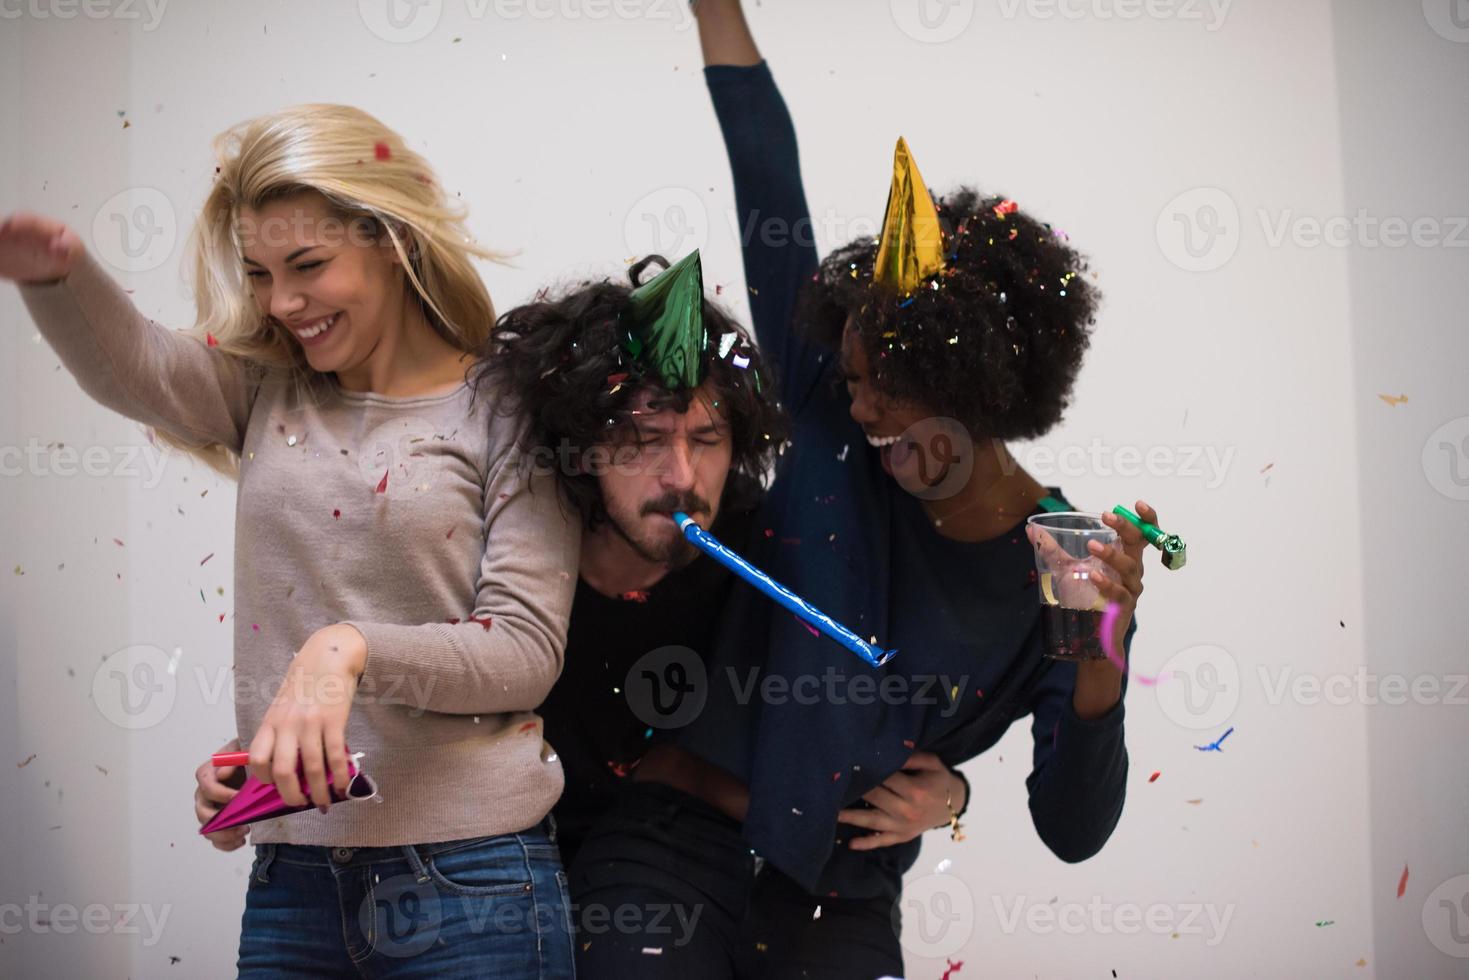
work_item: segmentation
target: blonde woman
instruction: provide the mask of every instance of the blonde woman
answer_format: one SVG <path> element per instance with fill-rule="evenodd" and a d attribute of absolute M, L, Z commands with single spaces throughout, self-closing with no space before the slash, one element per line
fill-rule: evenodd
<path fill-rule="evenodd" d="M 198 325 L 175 333 L 144 318 L 68 227 L 43 217 L 17 213 L 0 224 L 0 277 L 16 281 L 40 330 L 87 392 L 105 406 L 153 427 L 164 439 L 238 475 L 234 641 L 238 729 L 254 776 L 276 783 L 285 802 L 322 808 L 251 826 L 256 852 L 242 926 L 238 971 L 245 977 L 316 975 L 556 977 L 572 975 L 566 887 L 546 815 L 562 790 L 563 775 L 533 713 L 560 672 L 579 547 L 579 522 L 563 513 L 553 487 L 532 476 L 515 451 L 521 423 L 495 412 L 465 379 L 494 322 L 493 305 L 470 260 L 491 255 L 473 245 L 427 164 L 378 120 L 352 107 L 307 104 L 243 123 L 217 139 L 218 172 L 192 241 Z M 377 783 L 381 801 L 331 805 L 328 784 L 346 786 L 349 747 Z M 215 813 L 242 776 L 205 768 L 196 799 L 201 822 Z M 243 829 L 213 838 L 226 851 L 246 842 Z"/>

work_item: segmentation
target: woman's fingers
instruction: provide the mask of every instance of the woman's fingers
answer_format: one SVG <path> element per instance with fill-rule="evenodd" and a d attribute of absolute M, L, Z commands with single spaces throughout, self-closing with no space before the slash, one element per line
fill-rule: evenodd
<path fill-rule="evenodd" d="M 210 834 L 204 835 L 216 849 L 226 852 L 234 851 L 246 843 L 248 835 L 248 827 L 233 827 Z"/>
<path fill-rule="evenodd" d="M 318 728 L 308 728 L 302 733 L 300 746 L 301 770 L 306 780 L 310 801 L 324 811 L 331 802 L 331 798 L 326 779 L 326 767 L 322 736 Z"/>
<path fill-rule="evenodd" d="M 258 781 L 267 784 L 273 782 L 272 767 L 272 760 L 276 737 L 274 729 L 268 724 L 263 724 L 253 738 L 251 743 L 248 767 L 251 775 Z"/>
<path fill-rule="evenodd" d="M 305 806 L 307 801 L 300 788 L 296 764 L 300 747 L 295 733 L 289 729 L 278 733 L 274 752 L 271 757 L 269 782 L 274 784 L 283 802 L 290 806 Z"/>
<path fill-rule="evenodd" d="M 326 753 L 326 764 L 332 775 L 332 787 L 339 796 L 346 796 L 351 777 L 349 773 L 347 749 L 345 743 L 345 731 L 331 726 L 324 733 L 323 741 Z"/>
<path fill-rule="evenodd" d="M 896 826 L 896 821 L 881 810 L 871 809 L 850 808 L 839 811 L 838 822 L 871 830 L 893 830 Z"/>
<path fill-rule="evenodd" d="M 881 832 L 853 838 L 849 843 L 849 847 L 853 850 L 864 851 L 871 850 L 903 843 L 906 839 L 895 833 Z"/>

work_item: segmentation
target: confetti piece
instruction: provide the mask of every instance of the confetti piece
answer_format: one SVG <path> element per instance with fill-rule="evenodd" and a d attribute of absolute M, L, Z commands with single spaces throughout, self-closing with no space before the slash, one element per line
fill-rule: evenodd
<path fill-rule="evenodd" d="M 816 905 L 813 915 L 813 920 L 819 920 L 821 916 L 821 905 Z"/>
<path fill-rule="evenodd" d="M 947 967 L 939 980 L 951 980 L 952 974 L 957 973 L 963 968 L 963 961 L 951 961 L 945 957 Z"/>
<path fill-rule="evenodd" d="M 490 630 L 493 619 L 489 616 L 483 617 L 470 617 L 466 623 L 474 623 L 479 625 L 486 631 Z"/>
<path fill-rule="evenodd" d="M 451 540 L 454 533 L 455 528 L 451 528 L 446 535 L 446 540 Z"/>
<path fill-rule="evenodd" d="M 1405 864 L 1397 889 L 1397 897 L 1400 899 L 1404 897 L 1409 876 L 1409 867 Z"/>
<path fill-rule="evenodd" d="M 1232 725 L 1220 738 L 1209 744 L 1204 746 L 1193 746 L 1200 751 L 1206 751 L 1222 752 L 1221 744 L 1235 730 Z"/>
<path fill-rule="evenodd" d="M 1359 959 L 1355 965 L 1359 967 L 1364 967 L 1367 965 L 1367 961 L 1364 959 Z"/>
<path fill-rule="evenodd" d="M 1330 926 L 1335 924 L 1333 920 L 1323 920 L 1321 921 L 1317 921 L 1315 924 L 1317 928 Z"/>
<path fill-rule="evenodd" d="M 203 558 L 200 562 L 200 567 L 206 563 L 213 558 L 215 553 L 210 553 Z"/>
<path fill-rule="evenodd" d="M 14 574 L 18 576 L 23 576 L 26 574 L 21 565 L 17 565 L 14 569 Z"/>
<path fill-rule="evenodd" d="M 643 947 L 641 951 L 643 955 L 662 955 L 663 951 L 663 947 Z"/>
<path fill-rule="evenodd" d="M 1200 805 L 1203 801 L 1201 797 L 1197 799 L 1191 799 L 1184 801 L 1187 803 L 1193 805 Z"/>
<path fill-rule="evenodd" d="M 1260 470 L 1260 474 L 1264 474 L 1273 468 L 1274 464 L 1272 461 Z"/>
<path fill-rule="evenodd" d="M 535 730 L 537 726 L 537 722 L 525 722 L 518 728 L 518 733 L 524 733 Z"/>
<path fill-rule="evenodd" d="M 952 859 L 946 858 L 942 860 L 935 866 L 934 873 L 939 874 L 946 873 L 952 866 Z"/>
<path fill-rule="evenodd" d="M 1103 614 L 1099 632 L 1099 638 L 1104 651 L 1111 662 L 1125 673 L 1129 673 L 1133 680 L 1145 686 L 1154 686 L 1159 682 L 1157 677 L 1143 675 L 1129 670 L 1128 666 L 1117 650 L 1114 637 L 1118 620 L 1121 614 L 1121 606 L 1115 602 L 1109 602 Z"/>
<path fill-rule="evenodd" d="M 206 333 L 206 342 L 208 347 L 218 347 L 219 343 L 216 337 L 211 333 Z"/>
<path fill-rule="evenodd" d="M 109 770 L 99 765 L 94 764 L 95 768 L 101 773 L 105 776 L 109 775 Z"/>
<path fill-rule="evenodd" d="M 1408 402 L 1408 396 L 1405 395 L 1395 396 L 1380 394 L 1377 396 L 1391 407 Z"/>
<path fill-rule="evenodd" d="M 379 141 L 375 143 L 374 149 L 375 159 L 378 161 L 388 161 L 391 157 L 391 152 L 387 142 Z"/>
<path fill-rule="evenodd" d="M 1005 199 L 998 203 L 993 207 L 993 211 L 997 217 L 1003 218 L 1006 215 L 1015 213 L 1019 207 L 1013 200 Z"/>
<path fill-rule="evenodd" d="M 118 547 L 126 547 L 123 541 L 117 538 L 112 539 Z"/>
<path fill-rule="evenodd" d="M 385 471 L 384 475 L 380 482 L 377 486 L 375 492 L 377 494 L 385 494 L 388 485 L 389 471 Z"/>
<path fill-rule="evenodd" d="M 649 592 L 644 590 L 634 590 L 622 593 L 620 597 L 623 601 L 645 604 L 649 601 Z"/>
<path fill-rule="evenodd" d="M 1149 783 L 1153 783 L 1158 779 L 1161 774 L 1160 771 L 1154 771 L 1150 776 L 1148 780 Z"/>
<path fill-rule="evenodd" d="M 17 764 L 17 768 L 23 768 L 29 765 L 37 756 L 36 754 L 32 754 L 21 762 Z"/>
<path fill-rule="evenodd" d="M 339 520 L 341 516 L 341 512 L 340 509 L 334 509 L 332 513 L 334 518 Z"/>
<path fill-rule="evenodd" d="M 915 742 L 909 739 L 905 739 L 902 744 L 903 744 L 905 748 L 911 749 L 915 748 Z"/>

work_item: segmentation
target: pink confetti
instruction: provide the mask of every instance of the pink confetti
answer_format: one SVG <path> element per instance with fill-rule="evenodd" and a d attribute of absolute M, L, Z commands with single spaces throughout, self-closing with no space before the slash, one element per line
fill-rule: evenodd
<path fill-rule="evenodd" d="M 1148 780 L 1149 784 L 1155 782 L 1161 775 L 1160 771 L 1154 771 L 1150 776 Z"/>
<path fill-rule="evenodd" d="M 455 528 L 450 528 L 446 535 L 446 540 L 451 540 L 454 533 Z"/>
<path fill-rule="evenodd" d="M 1144 675 L 1130 671 L 1123 657 L 1119 655 L 1114 642 L 1114 636 L 1121 611 L 1120 605 L 1115 602 L 1109 602 L 1103 615 L 1100 627 L 1100 642 L 1109 660 L 1124 673 L 1130 673 L 1133 680 L 1145 686 L 1154 686 L 1159 682 L 1157 677 Z"/>
<path fill-rule="evenodd" d="M 1409 867 L 1405 864 L 1398 886 L 1397 893 L 1397 897 L 1400 899 L 1404 897 L 1409 876 Z"/>
<path fill-rule="evenodd" d="M 951 975 L 960 971 L 963 965 L 963 961 L 952 961 L 945 958 L 947 967 L 939 980 L 951 980 Z"/>
<path fill-rule="evenodd" d="M 206 342 L 208 347 L 218 347 L 219 343 L 216 337 L 211 333 L 206 333 Z"/>
<path fill-rule="evenodd" d="M 375 159 L 378 161 L 388 161 L 391 157 L 391 152 L 387 143 L 379 140 L 374 147 Z"/>
<path fill-rule="evenodd" d="M 117 538 L 112 539 L 118 547 L 126 547 L 123 541 Z"/>
<path fill-rule="evenodd" d="M 470 617 L 466 622 L 473 623 L 480 625 L 486 632 L 491 628 L 492 621 L 492 617 L 487 616 L 483 617 Z"/>
<path fill-rule="evenodd" d="M 200 566 L 204 565 L 204 564 L 214 557 L 214 553 L 210 553 L 203 558 L 200 562 Z"/>
<path fill-rule="evenodd" d="M 624 601 L 642 603 L 647 603 L 649 600 L 649 592 L 641 590 L 635 590 L 622 593 L 620 598 Z"/>
<path fill-rule="evenodd" d="M 334 519 L 340 519 L 341 515 L 340 509 L 333 509 L 333 515 Z"/>
<path fill-rule="evenodd" d="M 375 493 L 378 494 L 385 494 L 388 485 L 389 471 L 385 471 L 384 475 L 377 487 Z"/>

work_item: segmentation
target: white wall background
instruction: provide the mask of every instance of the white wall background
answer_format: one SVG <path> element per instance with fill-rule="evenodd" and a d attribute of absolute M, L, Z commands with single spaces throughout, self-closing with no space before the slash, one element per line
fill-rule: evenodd
<path fill-rule="evenodd" d="M 1373 3 L 1079 0 L 921 0 L 765 0 L 748 14 L 797 118 L 811 203 L 824 247 L 876 228 L 894 136 L 906 134 L 934 188 L 972 180 L 1056 222 L 1093 258 L 1107 302 L 1072 412 L 1041 445 L 1016 447 L 1028 468 L 1092 509 L 1145 497 L 1191 542 L 1192 564 L 1182 574 L 1151 567 L 1134 657 L 1139 671 L 1174 675 L 1127 697 L 1132 776 L 1125 818 L 1102 855 L 1075 867 L 1055 861 L 1030 829 L 1023 796 L 1030 737 L 1022 728 L 967 769 L 975 790 L 964 844 L 931 835 L 904 899 L 909 976 L 1000 977 L 1445 977 L 1469 975 L 1469 852 L 1465 837 L 1466 644 L 1446 613 L 1466 582 L 1459 559 L 1469 541 L 1469 403 L 1462 381 L 1469 286 L 1466 178 L 1469 20 L 1448 1 Z M 675 0 L 430 0 L 390 23 L 385 2 L 164 4 L 0 1 L 0 211 L 28 208 L 69 220 L 112 264 L 150 316 L 184 326 L 193 312 L 180 276 L 183 234 L 211 179 L 210 137 L 231 123 L 296 101 L 358 103 L 404 134 L 468 203 L 479 239 L 521 257 L 484 273 L 501 310 L 568 275 L 619 273 L 632 254 L 704 246 L 707 278 L 743 296 L 728 177 L 689 22 Z M 233 731 L 229 689 L 233 487 L 188 463 L 149 451 L 137 427 L 90 404 L 36 336 L 13 289 L 0 292 L 0 445 L 10 451 L 0 490 L 0 975 L 121 977 L 219 976 L 232 973 L 248 856 L 220 856 L 195 838 L 192 769 Z M 1365 208 L 1372 219 L 1432 219 L 1407 246 L 1327 220 Z M 92 475 L 78 474 L 62 446 L 92 453 Z M 1420 683 L 1405 699 L 1373 678 Z M 1221 753 L 1197 751 L 1234 725 Z M 1312 221 L 1345 237 L 1313 242 Z"/>

